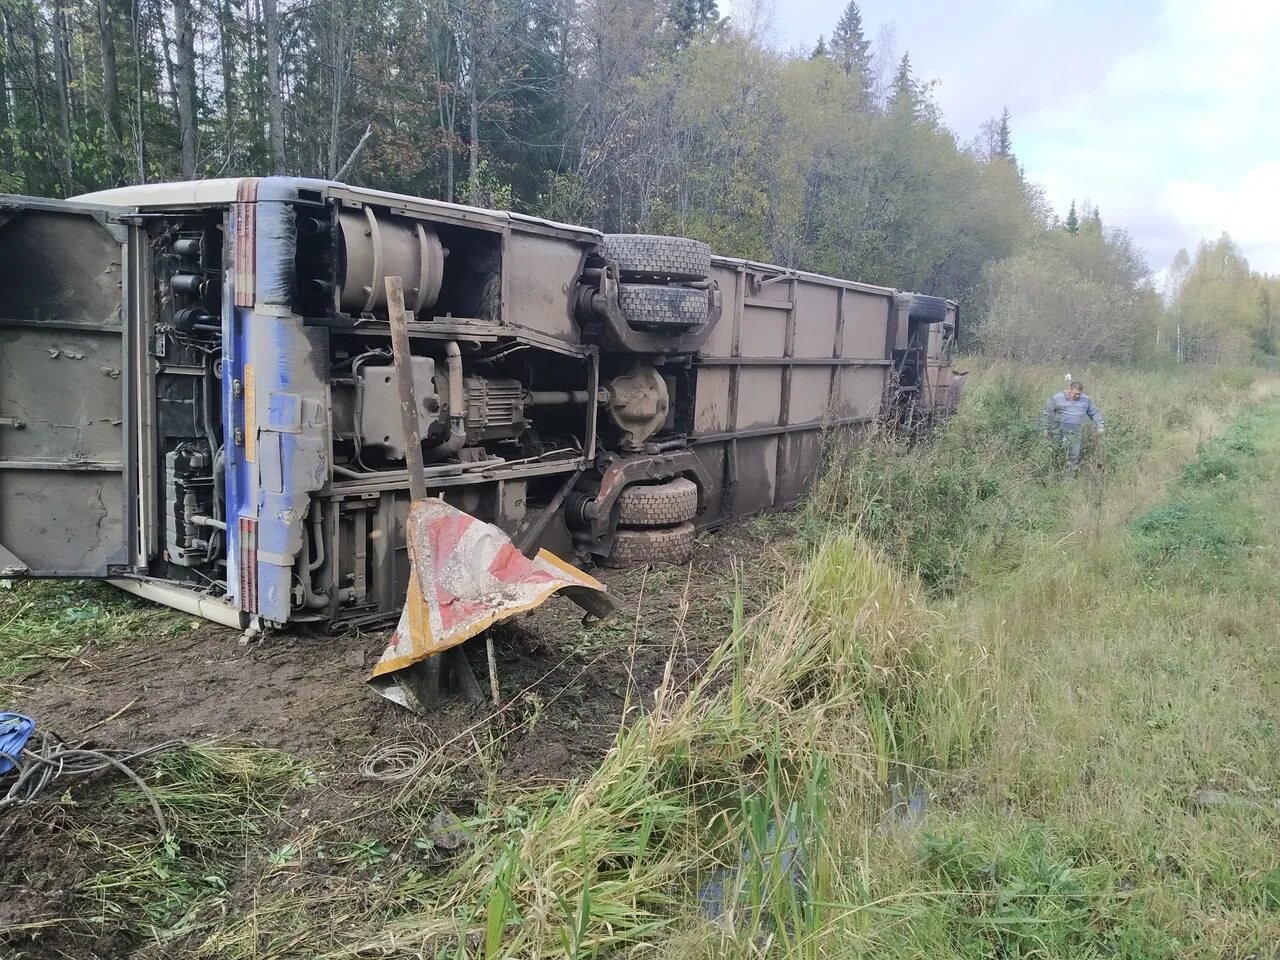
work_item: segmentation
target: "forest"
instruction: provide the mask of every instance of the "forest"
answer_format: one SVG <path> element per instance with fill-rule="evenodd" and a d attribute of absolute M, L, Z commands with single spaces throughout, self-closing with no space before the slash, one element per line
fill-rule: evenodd
<path fill-rule="evenodd" d="M 908 39 L 882 27 L 875 36 L 853 1 L 812 50 L 779 52 L 771 47 L 766 17 L 725 17 L 710 0 L 0 0 L 0 192 L 67 197 L 112 186 L 178 179 L 280 174 L 331 178 L 392 191 L 517 210 L 607 230 L 671 233 L 704 239 L 720 252 L 953 298 L 964 304 L 970 347 L 1011 359 L 1045 361 L 1265 362 L 1275 355 L 1280 279 L 1256 273 L 1227 235 L 1180 254 L 1157 281 L 1132 238 L 1087 202 L 1056 212 L 1019 165 L 1013 119 L 999 103 L 976 137 L 965 140 L 949 129 L 933 97 L 934 83 L 912 68 Z"/>

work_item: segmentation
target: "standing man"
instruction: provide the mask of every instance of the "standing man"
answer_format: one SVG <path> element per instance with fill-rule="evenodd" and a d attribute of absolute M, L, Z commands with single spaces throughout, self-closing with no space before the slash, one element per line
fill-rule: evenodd
<path fill-rule="evenodd" d="M 1103 415 L 1088 395 L 1084 395 L 1081 381 L 1072 379 L 1066 390 L 1054 394 L 1047 402 L 1042 413 L 1042 422 L 1050 439 L 1059 443 L 1066 454 L 1068 463 L 1068 475 L 1074 477 L 1077 472 L 1082 448 L 1085 419 L 1092 421 L 1096 434 L 1104 434 L 1105 425 Z"/>

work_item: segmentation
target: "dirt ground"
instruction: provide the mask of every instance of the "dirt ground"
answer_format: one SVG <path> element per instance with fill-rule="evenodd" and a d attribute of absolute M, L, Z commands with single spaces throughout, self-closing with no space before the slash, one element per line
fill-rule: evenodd
<path fill-rule="evenodd" d="M 418 717 L 370 693 L 363 681 L 384 648 L 389 631 L 337 635 L 282 632 L 245 645 L 237 632 L 206 624 L 169 636 L 140 636 L 123 644 L 85 651 L 76 660 L 46 663 L 18 683 L 8 709 L 24 712 L 69 741 L 139 749 L 174 737 L 193 742 L 249 744 L 285 751 L 314 767 L 319 776 L 292 805 L 312 822 L 341 822 L 383 802 L 396 787 L 361 775 L 359 762 L 381 748 L 403 744 L 463 757 L 473 753 L 476 731 L 499 736 L 496 775 L 506 784 L 537 786 L 578 777 L 591 770 L 614 740 L 629 693 L 633 702 L 650 698 L 671 659 L 676 683 L 688 683 L 729 628 L 735 579 L 744 584 L 748 609 L 765 594 L 764 582 L 781 568 L 786 541 L 774 538 L 789 525 L 783 515 L 701 537 L 690 566 L 598 572 L 619 600 L 623 612 L 612 625 L 585 629 L 578 608 L 562 598 L 494 629 L 503 707 L 495 717 L 491 707 L 452 702 L 431 717 Z M 165 957 L 108 928 L 90 935 L 82 923 L 47 925 L 54 918 L 83 916 L 76 887 L 99 867 L 76 837 L 84 829 L 110 831 L 122 810 L 108 801 L 122 781 L 117 775 L 75 785 L 66 804 L 47 798 L 0 819 L 0 955 L 28 957 Z M 477 677 L 487 690 L 487 671 L 482 638 L 467 650 Z M 288 810 L 273 832 L 286 833 L 297 827 Z M 253 885 L 249 870 L 231 884 Z M 465 774 L 453 789 L 467 793 Z"/>

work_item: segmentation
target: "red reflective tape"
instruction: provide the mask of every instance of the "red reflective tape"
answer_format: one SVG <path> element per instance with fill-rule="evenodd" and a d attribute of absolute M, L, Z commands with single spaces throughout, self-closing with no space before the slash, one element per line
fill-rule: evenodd
<path fill-rule="evenodd" d="M 235 302 L 236 306 L 251 307 L 256 304 L 256 207 L 258 179 L 245 179 L 240 182 L 237 189 L 237 202 L 233 205 L 234 261 L 234 278 Z"/>
<path fill-rule="evenodd" d="M 253 307 L 256 301 L 256 246 L 255 242 L 256 226 L 256 204 L 237 203 L 234 207 L 234 234 L 235 238 L 234 271 L 235 305 L 245 307 Z"/>
<path fill-rule="evenodd" d="M 239 601 L 241 609 L 251 614 L 259 613 L 257 559 L 257 539 L 258 523 L 255 518 L 241 517 L 238 524 L 239 532 Z"/>

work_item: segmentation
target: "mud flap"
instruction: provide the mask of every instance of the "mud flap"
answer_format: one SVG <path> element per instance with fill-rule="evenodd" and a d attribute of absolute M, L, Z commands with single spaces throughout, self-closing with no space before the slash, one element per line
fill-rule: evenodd
<path fill-rule="evenodd" d="M 555 593 L 562 593 L 593 616 L 603 619 L 614 612 L 614 603 L 603 584 L 543 549 L 532 560 L 524 556 L 501 530 L 435 498 L 413 502 L 406 523 L 406 539 L 411 561 L 411 576 L 405 606 L 389 644 L 368 681 L 377 693 L 407 708 L 416 709 L 418 700 L 410 680 L 401 671 L 457 646 L 492 625 L 517 614 L 537 608 Z"/>

